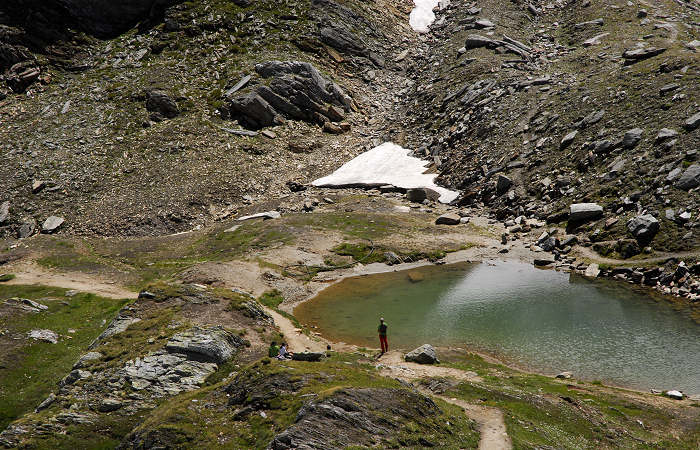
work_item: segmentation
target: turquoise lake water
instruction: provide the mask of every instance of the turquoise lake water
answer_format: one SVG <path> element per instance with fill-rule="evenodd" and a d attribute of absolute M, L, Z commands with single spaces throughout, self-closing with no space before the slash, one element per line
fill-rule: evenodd
<path fill-rule="evenodd" d="M 376 331 L 379 317 L 384 317 L 389 324 L 389 348 L 411 349 L 424 343 L 473 349 L 492 354 L 507 362 L 548 374 L 569 370 L 578 378 L 640 389 L 679 389 L 688 394 L 700 394 L 700 326 L 686 315 L 673 309 L 670 303 L 651 294 L 634 290 L 620 283 L 587 280 L 579 276 L 550 270 L 541 270 L 527 264 L 498 262 L 424 267 L 412 270 L 349 278 L 331 286 L 314 298 L 298 306 L 294 312 L 303 324 L 316 326 L 323 335 L 335 340 L 374 348 L 379 346 Z"/>

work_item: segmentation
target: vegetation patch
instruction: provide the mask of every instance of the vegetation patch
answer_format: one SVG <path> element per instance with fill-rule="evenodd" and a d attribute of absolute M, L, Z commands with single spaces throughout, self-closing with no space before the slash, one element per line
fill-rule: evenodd
<path fill-rule="evenodd" d="M 84 349 L 98 336 L 116 313 L 129 300 L 116 300 L 83 293 L 67 298 L 63 289 L 40 286 L 13 286 L 1 285 L 0 290 L 0 340 L 4 349 L 0 354 L 0 429 L 4 429 L 10 422 L 37 406 L 57 385 L 61 378 L 67 374 Z M 29 313 L 2 306 L 1 302 L 12 297 L 28 298 L 48 306 L 47 310 L 37 313 Z M 27 333 L 34 329 L 46 329 L 54 331 L 59 336 L 57 344 L 27 339 Z"/>

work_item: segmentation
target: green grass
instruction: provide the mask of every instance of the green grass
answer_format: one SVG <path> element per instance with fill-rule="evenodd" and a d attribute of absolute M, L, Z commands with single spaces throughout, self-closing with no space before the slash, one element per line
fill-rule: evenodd
<path fill-rule="evenodd" d="M 13 274 L 4 274 L 0 275 L 0 282 L 5 282 L 10 281 L 16 278 L 17 277 Z"/>
<path fill-rule="evenodd" d="M 241 370 L 235 377 L 235 385 L 257 386 L 274 377 L 282 377 L 300 383 L 300 389 L 295 392 L 280 391 L 267 401 L 264 418 L 256 412 L 241 420 L 233 419 L 235 407 L 226 406 L 227 398 L 221 390 L 232 382 L 232 378 L 194 392 L 180 395 L 157 408 L 135 432 L 140 433 L 150 432 L 161 438 L 161 445 L 165 443 L 170 448 L 265 448 L 277 434 L 294 424 L 296 415 L 303 404 L 309 401 L 321 401 L 346 388 L 403 388 L 396 380 L 379 376 L 374 368 L 358 360 L 356 356 L 345 354 L 335 354 L 322 362 L 312 363 L 289 361 L 282 363 L 265 358 Z M 422 425 L 412 423 L 400 424 L 393 439 L 382 443 L 383 448 L 415 446 L 418 437 L 425 436 L 440 444 L 442 448 L 475 448 L 478 442 L 478 434 L 473 423 L 464 416 L 459 408 L 437 400 L 442 412 L 436 416 L 416 418 Z M 446 425 L 448 421 L 452 424 L 446 433 Z M 386 419 L 396 421 L 395 417 L 389 415 Z"/>
<path fill-rule="evenodd" d="M 523 373 L 498 364 L 489 363 L 476 354 L 447 356 L 445 365 L 477 372 L 484 381 L 471 383 L 463 382 L 445 394 L 471 402 L 499 408 L 503 412 L 507 428 L 515 448 L 535 448 L 539 446 L 551 446 L 557 448 L 627 448 L 631 442 L 637 442 L 640 448 L 693 448 L 699 436 L 697 426 L 686 423 L 687 433 L 681 440 L 674 442 L 665 442 L 668 430 L 676 427 L 667 411 L 627 397 L 622 389 L 602 387 L 600 383 L 577 383 L 573 380 L 563 382 L 539 375 Z M 644 428 L 640 426 L 638 420 L 645 424 Z"/>
<path fill-rule="evenodd" d="M 110 299 L 84 293 L 69 298 L 64 296 L 65 289 L 36 286 L 0 286 L 0 301 L 12 297 L 20 297 L 34 299 L 47 305 L 49 309 L 38 314 L 17 312 L 0 317 L 0 330 L 7 330 L 9 336 L 26 336 L 27 332 L 33 329 L 50 329 L 61 336 L 57 344 L 34 341 L 22 341 L 18 347 L 11 348 L 0 356 L 0 429 L 4 429 L 8 423 L 37 406 L 52 391 L 63 376 L 68 373 L 74 363 L 87 347 L 101 332 L 116 313 L 128 301 Z M 76 331 L 69 333 L 69 329 Z"/>

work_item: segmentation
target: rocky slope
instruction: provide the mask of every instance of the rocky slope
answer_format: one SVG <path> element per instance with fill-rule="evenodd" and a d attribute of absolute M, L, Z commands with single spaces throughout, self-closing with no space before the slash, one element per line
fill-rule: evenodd
<path fill-rule="evenodd" d="M 269 342 L 283 338 L 262 306 L 289 308 L 356 264 L 443 260 L 448 252 L 463 251 L 474 260 L 498 254 L 595 276 L 601 273 L 682 296 L 682 306 L 697 317 L 700 293 L 698 250 L 700 108 L 699 7 L 691 1 L 523 1 L 442 2 L 428 34 L 417 34 L 407 25 L 410 5 L 389 0 L 242 0 L 87 2 L 82 0 L 18 1 L 0 4 L 0 276 L 6 264 L 59 286 L 68 281 L 107 292 L 114 283 L 140 291 L 138 301 L 108 300 L 55 288 L 0 285 L 0 398 L 0 445 L 9 448 L 341 448 L 346 446 L 475 448 L 480 426 L 438 395 L 502 411 L 507 431 L 516 448 L 696 448 L 699 439 L 697 399 L 680 401 L 577 381 L 559 381 L 515 371 L 464 352 L 440 354 L 441 363 L 465 376 L 444 379 L 439 371 L 418 380 L 395 379 L 364 349 L 346 348 L 315 363 L 264 359 Z M 360 153 L 390 140 L 429 160 L 440 183 L 461 193 L 452 206 L 436 203 L 432 191 L 334 191 L 309 186 Z M 235 217 L 272 210 L 273 220 L 237 221 Z"/>

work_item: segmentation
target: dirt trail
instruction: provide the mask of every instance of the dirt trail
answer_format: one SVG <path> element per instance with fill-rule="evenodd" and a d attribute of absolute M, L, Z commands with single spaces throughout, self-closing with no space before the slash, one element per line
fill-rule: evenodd
<path fill-rule="evenodd" d="M 4 283 L 11 285 L 39 285 L 52 286 L 84 292 L 89 292 L 104 297 L 120 299 L 130 298 L 131 299 L 136 298 L 138 294 L 112 282 L 101 280 L 94 276 L 76 272 L 57 272 L 43 268 L 34 262 L 25 262 L 20 264 L 11 265 L 6 268 L 7 272 L 15 275 L 14 279 Z"/>
<path fill-rule="evenodd" d="M 432 395 L 447 402 L 462 407 L 466 416 L 478 423 L 480 434 L 479 450 L 497 450 L 512 449 L 511 439 L 507 434 L 503 415 L 499 409 L 495 408 L 471 404 L 465 401 L 454 398 L 450 398 L 428 392 L 426 394 Z"/>
<path fill-rule="evenodd" d="M 591 260 L 596 263 L 613 264 L 638 265 L 662 263 L 663 262 L 670 258 L 682 259 L 684 258 L 700 256 L 700 252 L 694 251 L 671 253 L 664 253 L 652 258 L 640 259 L 632 259 L 628 260 L 608 258 L 602 257 L 590 248 L 586 247 L 577 246 L 572 253 L 576 253 L 581 256 Z"/>
<path fill-rule="evenodd" d="M 276 325 L 285 337 L 290 352 L 301 352 L 305 351 L 316 352 L 323 352 L 326 348 L 326 343 L 322 341 L 312 338 L 302 333 L 292 322 L 275 311 L 265 307 L 266 312 L 272 317 Z"/>
<path fill-rule="evenodd" d="M 511 441 L 507 434 L 502 412 L 496 408 L 475 405 L 458 399 L 441 396 L 426 390 L 421 390 L 424 394 L 437 397 L 447 402 L 461 407 L 467 417 L 477 422 L 481 436 L 479 446 L 479 450 L 503 450 L 512 448 Z M 451 377 L 458 380 L 481 381 L 476 373 L 453 368 L 419 364 L 404 361 L 402 351 L 391 351 L 379 357 L 377 367 L 383 376 L 410 381 L 426 377 Z M 284 335 L 291 351 L 323 351 L 325 347 L 325 341 L 312 339 L 305 335 L 293 325 L 291 321 L 266 307 L 267 312 L 272 316 L 276 324 Z"/>

